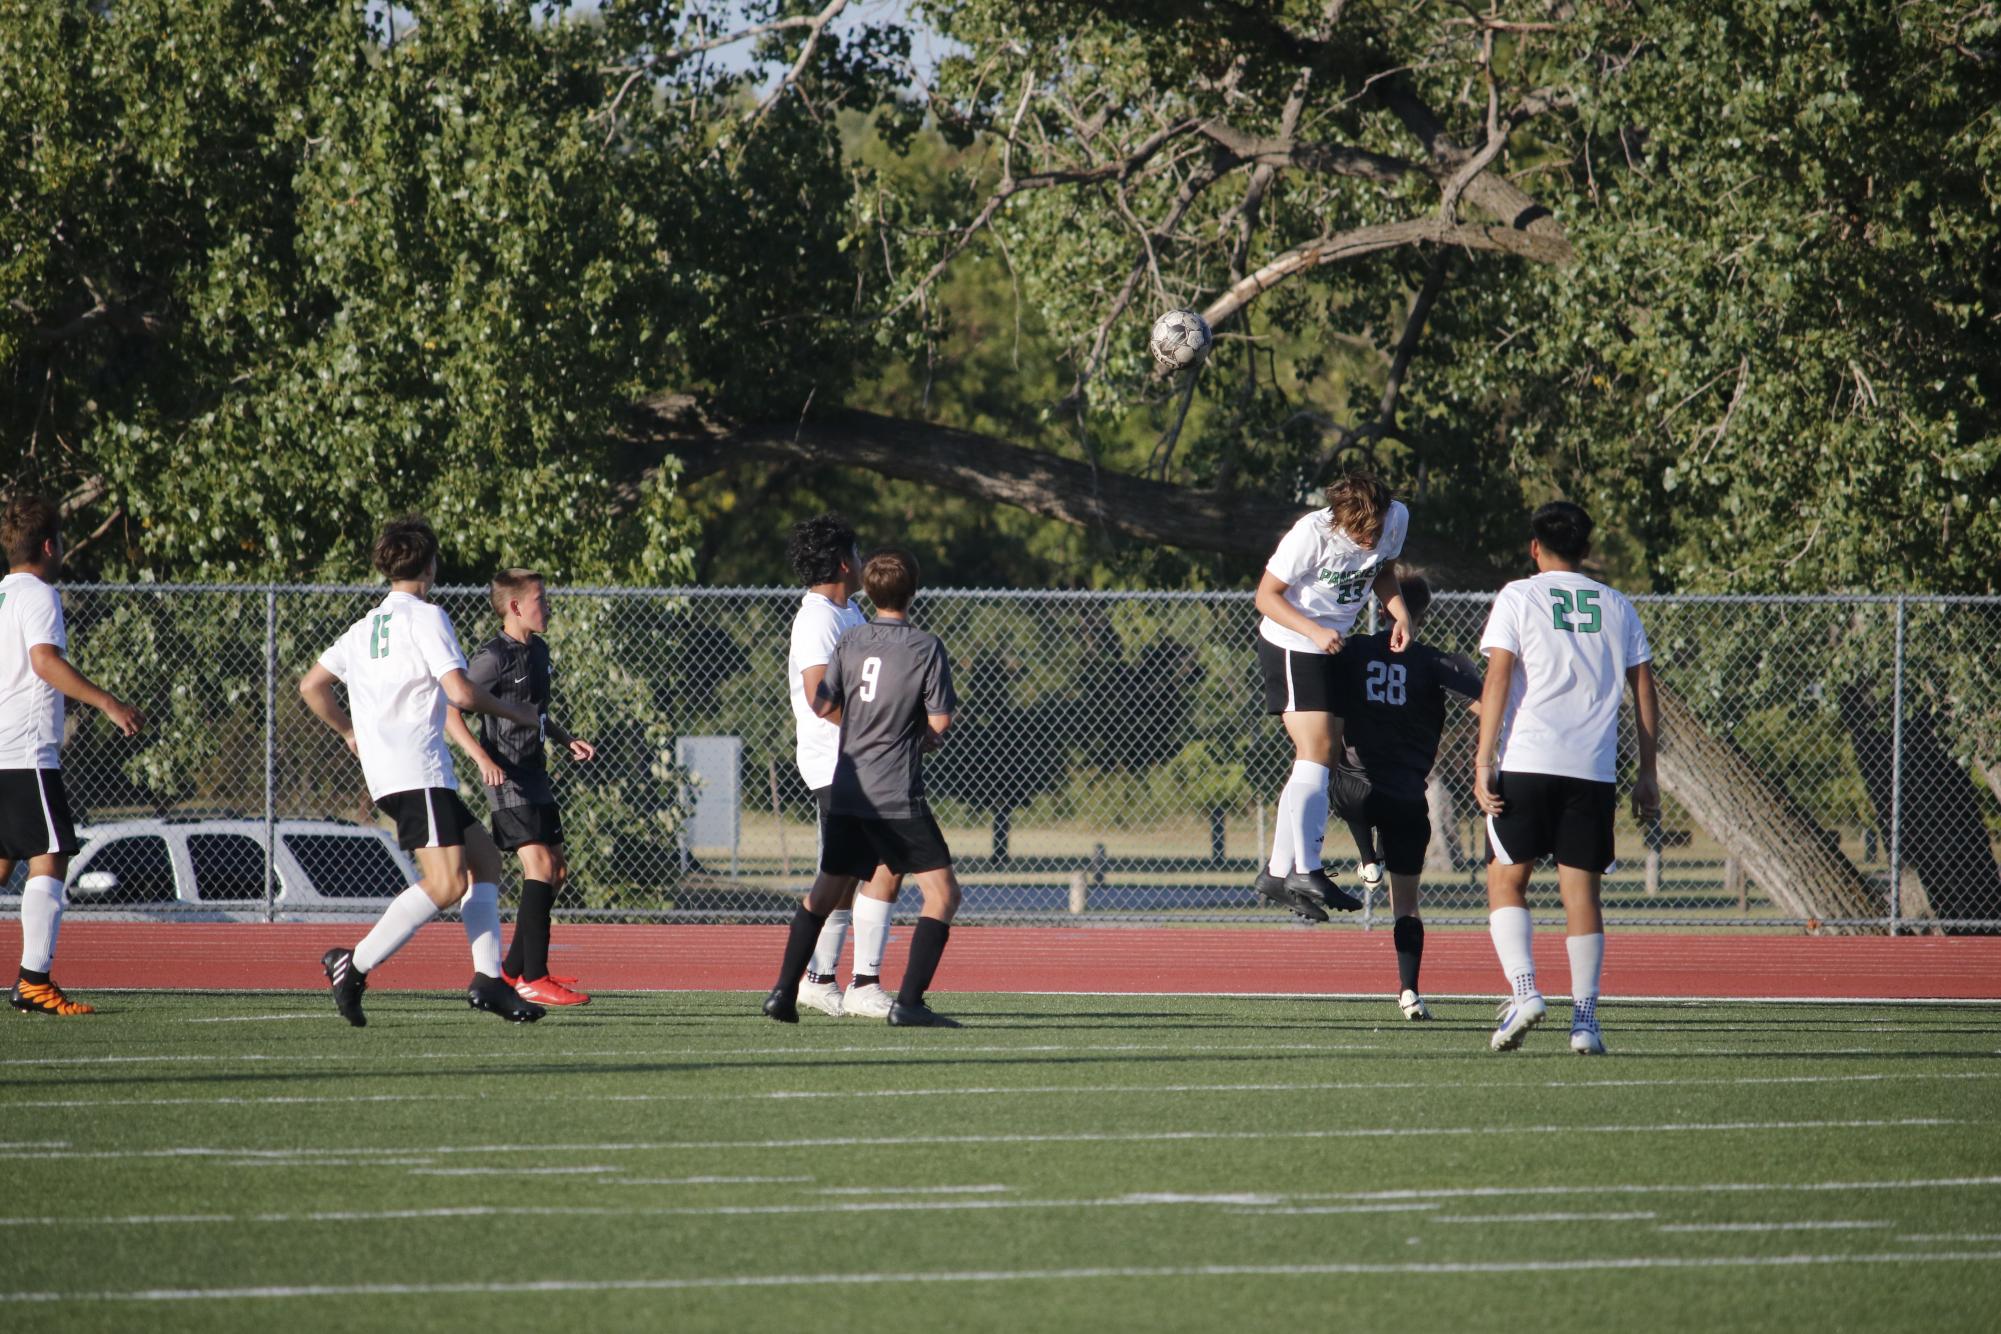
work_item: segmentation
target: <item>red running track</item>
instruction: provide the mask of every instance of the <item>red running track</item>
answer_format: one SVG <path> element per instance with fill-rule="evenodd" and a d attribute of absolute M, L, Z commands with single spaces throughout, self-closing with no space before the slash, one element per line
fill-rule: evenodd
<path fill-rule="evenodd" d="M 940 991 L 1318 994 L 1393 993 L 1397 977 L 1390 933 L 1327 928 L 1053 927 L 966 926 L 955 932 L 936 984 Z M 1602 986 L 1608 996 L 1659 997 L 2001 999 L 2001 937 L 1905 938 L 1613 933 Z M 310 989 L 325 985 L 317 960 L 329 945 L 351 945 L 366 929 L 358 923 L 199 924 L 95 921 L 73 917 L 63 925 L 56 976 L 67 988 Z M 786 931 L 781 926 L 557 925 L 554 970 L 577 975 L 587 990 L 763 990 L 776 970 Z M 431 990 L 462 987 L 470 971 L 461 927 L 444 921 L 428 925 L 397 957 L 370 977 L 373 988 Z M 1422 980 L 1429 994 L 1501 994 L 1505 989 L 1485 931 L 1438 929 L 1428 938 Z M 1536 938 L 1539 984 L 1551 996 L 1569 993 L 1568 967 L 1562 935 L 1546 928 Z M 886 977 L 899 977 L 910 928 L 897 926 L 886 962 Z M 0 960 L 18 957 L 19 923 L 0 922 Z"/>

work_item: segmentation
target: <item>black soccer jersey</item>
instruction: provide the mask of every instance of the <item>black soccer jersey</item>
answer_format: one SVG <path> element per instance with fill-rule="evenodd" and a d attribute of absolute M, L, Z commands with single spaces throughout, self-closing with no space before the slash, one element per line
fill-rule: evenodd
<path fill-rule="evenodd" d="M 1415 642 L 1400 654 L 1389 650 L 1389 631 L 1375 634 L 1348 638 L 1336 658 L 1344 731 L 1344 751 L 1337 768 L 1364 773 L 1371 789 L 1389 796 L 1422 799 L 1444 728 L 1448 690 L 1470 698 L 1479 696 L 1483 683 L 1433 646 Z"/>
<path fill-rule="evenodd" d="M 929 733 L 928 716 L 955 712 L 956 702 L 949 663 L 941 640 L 900 620 L 881 619 L 848 629 L 839 640 L 821 686 L 822 693 L 842 703 L 843 718 L 829 807 L 832 814 L 879 818 L 904 818 L 927 812 L 922 775 L 922 750 Z"/>
<path fill-rule="evenodd" d="M 495 808 L 551 804 L 555 800 L 547 771 L 542 722 L 532 727 L 489 715 L 479 716 L 480 742 L 508 777 L 503 786 L 488 789 L 490 805 Z M 500 633 L 481 647 L 468 665 L 468 677 L 504 702 L 533 704 L 539 714 L 546 715 L 551 685 L 550 655 L 546 642 L 537 634 L 524 644 Z"/>

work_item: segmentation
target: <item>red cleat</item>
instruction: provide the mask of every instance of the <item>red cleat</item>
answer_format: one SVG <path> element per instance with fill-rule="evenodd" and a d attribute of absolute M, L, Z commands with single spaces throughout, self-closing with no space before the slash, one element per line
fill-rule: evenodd
<path fill-rule="evenodd" d="M 589 995 L 572 990 L 551 976 L 529 981 L 518 981 L 514 988 L 517 994 L 524 999 L 545 1006 L 587 1005 L 591 999 Z"/>

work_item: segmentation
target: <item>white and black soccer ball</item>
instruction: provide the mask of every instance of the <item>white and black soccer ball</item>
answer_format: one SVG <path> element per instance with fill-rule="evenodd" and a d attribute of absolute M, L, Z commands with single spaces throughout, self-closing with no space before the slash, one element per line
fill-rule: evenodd
<path fill-rule="evenodd" d="M 1149 339 L 1151 354 L 1160 374 L 1170 375 L 1198 367 L 1206 358 L 1213 344 L 1213 336 L 1207 323 L 1197 311 L 1183 309 L 1170 311 L 1160 316 L 1153 324 Z"/>

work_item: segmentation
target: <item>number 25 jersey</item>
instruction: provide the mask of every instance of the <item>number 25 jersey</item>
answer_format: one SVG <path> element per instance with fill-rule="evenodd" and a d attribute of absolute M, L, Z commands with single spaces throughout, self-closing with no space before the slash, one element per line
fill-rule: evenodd
<path fill-rule="evenodd" d="M 1550 571 L 1507 584 L 1496 597 L 1479 646 L 1484 656 L 1503 649 L 1517 658 L 1502 726 L 1497 762 L 1502 771 L 1548 774 L 1601 782 L 1616 782 L 1619 711 L 1628 669 L 1651 660 L 1651 650 L 1635 608 L 1621 593 L 1578 572 Z"/>

